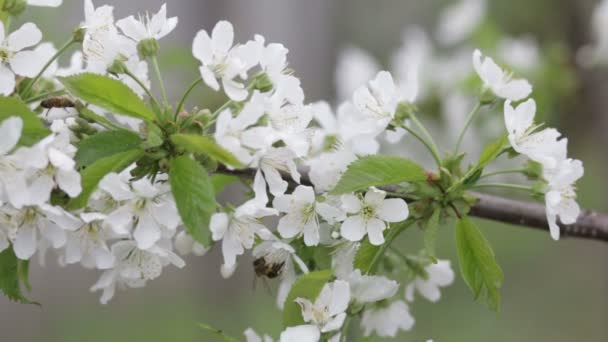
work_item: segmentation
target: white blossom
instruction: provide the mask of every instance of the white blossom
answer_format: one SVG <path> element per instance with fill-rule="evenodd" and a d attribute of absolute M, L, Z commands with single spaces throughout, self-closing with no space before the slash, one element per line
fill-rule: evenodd
<path fill-rule="evenodd" d="M 146 249 L 151 247 L 164 236 L 171 236 L 181 221 L 167 184 L 152 183 L 146 178 L 131 182 L 127 181 L 128 175 L 128 170 L 121 174 L 111 173 L 105 176 L 100 183 L 99 187 L 110 195 L 115 201 L 119 202 L 119 207 L 109 213 L 106 222 L 113 230 L 117 234 L 129 236 L 131 233 L 139 249 Z"/>
<path fill-rule="evenodd" d="M 36 45 L 42 40 L 42 33 L 34 23 L 26 23 L 10 34 L 6 34 L 4 25 L 0 25 L 0 94 L 7 96 L 11 94 L 15 88 L 17 76 L 34 77 L 46 62 L 39 54 L 34 51 L 25 49 Z"/>
<path fill-rule="evenodd" d="M 314 246 L 318 245 L 320 240 L 319 223 L 319 219 L 322 218 L 331 223 L 343 220 L 345 215 L 341 210 L 327 203 L 317 201 L 312 187 L 300 185 L 294 191 L 291 195 L 283 195 L 275 197 L 273 201 L 273 207 L 280 212 L 287 213 L 279 220 L 278 231 L 283 238 L 292 238 L 299 235 L 303 235 L 306 246 Z"/>
<path fill-rule="evenodd" d="M 391 74 L 385 71 L 381 71 L 376 76 L 368 85 L 358 88 L 353 95 L 353 102 L 361 114 L 361 118 L 365 123 L 376 130 L 376 134 L 380 133 L 386 128 L 393 118 L 396 112 L 397 106 L 403 99 L 403 95 L 395 84 Z"/>
<path fill-rule="evenodd" d="M 395 337 L 399 330 L 406 331 L 411 330 L 415 322 L 414 318 L 410 314 L 408 305 L 403 301 L 394 301 L 387 306 L 371 308 L 364 310 L 361 320 L 361 325 L 365 336 L 370 336 L 374 331 L 378 336 L 385 337 Z"/>
<path fill-rule="evenodd" d="M 172 264 L 177 267 L 181 268 L 185 266 L 185 262 L 170 250 L 159 245 L 155 245 L 145 250 L 138 249 L 135 241 L 127 240 L 115 242 L 111 249 L 116 261 L 115 265 L 112 269 L 106 270 L 95 284 L 91 287 L 91 291 L 95 291 L 102 290 L 101 303 L 106 304 L 114 296 L 117 285 L 121 288 L 139 288 L 145 286 L 148 280 L 153 280 L 161 275 L 163 267 Z"/>
<path fill-rule="evenodd" d="M 118 26 L 125 35 L 137 42 L 149 39 L 153 39 L 158 40 L 164 37 L 174 30 L 178 23 L 178 17 L 167 18 L 166 4 L 163 4 L 158 12 L 151 17 L 147 15 L 139 20 L 132 16 L 122 19 L 116 22 L 116 26 Z"/>
<path fill-rule="evenodd" d="M 320 340 L 321 334 L 318 328 L 314 325 L 298 325 L 300 326 L 288 327 L 281 333 L 280 338 L 280 342 L 317 342 Z M 334 340 L 330 342 L 335 342 Z"/>
<path fill-rule="evenodd" d="M 517 101 L 525 99 L 532 92 L 532 87 L 526 79 L 512 79 L 512 75 L 508 72 L 503 71 L 490 57 L 484 57 L 479 50 L 475 50 L 473 54 L 473 65 L 475 70 L 483 82 L 485 87 L 489 88 L 496 96 L 513 101 Z"/>
<path fill-rule="evenodd" d="M 382 276 L 361 275 L 361 270 L 356 269 L 346 278 L 344 280 L 348 281 L 350 286 L 351 298 L 354 302 L 361 304 L 372 303 L 393 297 L 399 288 L 399 284 L 395 281 Z"/>
<path fill-rule="evenodd" d="M 103 224 L 106 217 L 106 215 L 98 213 L 81 213 L 79 216 L 83 223 L 80 228 L 68 232 L 65 250 L 64 263 L 71 264 L 80 262 L 83 266 L 88 268 L 107 269 L 114 266 L 115 258 L 107 244 L 108 240 L 114 237 L 113 232 Z"/>
<path fill-rule="evenodd" d="M 314 302 L 314 303 L 305 298 L 296 298 L 295 302 L 299 304 L 302 310 L 302 317 L 306 323 L 314 324 L 321 333 L 339 330 L 343 324 L 346 317 L 346 311 L 351 298 L 350 295 L 349 283 L 341 280 L 337 280 L 333 282 L 325 284 L 319 295 Z"/>
<path fill-rule="evenodd" d="M 399 222 L 405 220 L 409 215 L 409 210 L 405 200 L 396 198 L 386 199 L 386 192 L 371 187 L 364 197 L 359 196 L 352 194 L 342 196 L 343 209 L 351 215 L 342 223 L 340 230 L 341 235 L 346 239 L 350 241 L 359 241 L 367 234 L 372 245 L 380 245 L 384 243 L 383 231 L 388 227 L 386 222 Z"/>
<path fill-rule="evenodd" d="M 575 223 L 580 213 L 580 208 L 576 200 L 576 189 L 574 183 L 583 176 L 584 170 L 581 160 L 566 159 L 558 163 L 554 169 L 544 168 L 543 173 L 543 177 L 548 181 L 549 189 L 545 195 L 547 220 L 549 223 L 551 235 L 553 239 L 558 240 L 560 236 L 560 229 L 557 223 L 557 216 L 563 224 L 571 224 Z"/>
<path fill-rule="evenodd" d="M 425 298 L 432 302 L 437 302 L 441 296 L 440 287 L 445 287 L 451 285 L 454 280 L 454 273 L 451 267 L 451 264 L 449 260 L 438 260 L 437 263 L 430 264 L 424 268 L 426 275 L 426 277 L 417 276 L 406 288 L 405 294 L 407 300 L 410 302 L 414 302 L 414 294 L 416 290 Z"/>
<path fill-rule="evenodd" d="M 201 61 L 202 65 L 199 70 L 203 79 L 207 85 L 216 91 L 220 89 L 220 85 L 216 79 L 221 79 L 225 93 L 233 100 L 242 101 L 247 97 L 248 92 L 243 83 L 235 80 L 238 76 L 242 79 L 246 79 L 248 70 L 259 61 L 251 60 L 252 54 L 256 55 L 251 49 L 244 46 L 239 46 L 233 47 L 234 31 L 232 24 L 226 21 L 221 21 L 216 24 L 212 32 L 210 37 L 206 30 L 199 31 L 194 40 L 192 49 L 194 57 Z"/>

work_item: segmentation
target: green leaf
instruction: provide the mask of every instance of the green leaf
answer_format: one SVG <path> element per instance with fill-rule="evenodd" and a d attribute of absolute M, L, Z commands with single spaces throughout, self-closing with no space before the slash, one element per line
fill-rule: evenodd
<path fill-rule="evenodd" d="M 23 122 L 23 128 L 21 137 L 19 141 L 19 145 L 29 146 L 33 145 L 51 133 L 50 131 L 37 116 L 36 113 L 32 112 L 26 104 L 16 97 L 4 97 L 0 96 L 0 122 L 10 117 L 15 116 L 20 117 Z"/>
<path fill-rule="evenodd" d="M 410 160 L 394 156 L 385 156 L 375 155 L 361 158 L 351 164 L 341 178 L 337 185 L 331 192 L 334 194 L 340 194 L 358 191 L 367 189 L 372 186 L 379 186 L 402 183 L 403 182 L 413 182 L 426 180 L 426 174 L 423 168 Z"/>
<path fill-rule="evenodd" d="M 361 270 L 362 274 L 367 274 L 371 271 L 371 267 L 374 260 L 376 256 L 380 249 L 380 246 L 376 246 L 371 244 L 368 239 L 364 239 L 361 243 L 355 255 L 354 262 L 354 268 Z"/>
<path fill-rule="evenodd" d="M 153 111 L 147 106 L 145 102 L 141 99 L 126 85 L 122 82 L 113 78 L 106 76 L 89 73 L 84 73 L 67 77 L 57 77 L 66 88 L 72 94 L 91 104 L 99 106 L 115 113 L 150 121 L 156 119 Z"/>
<path fill-rule="evenodd" d="M 175 199 L 178 210 L 188 233 L 197 241 L 205 246 L 211 246 L 211 234 L 209 228 L 209 221 L 216 208 L 214 189 L 205 169 L 195 161 L 186 156 L 181 156 L 171 160 L 169 178 L 173 195 Z"/>
<path fill-rule="evenodd" d="M 0 253 L 0 291 L 11 300 L 25 304 L 37 304 L 24 297 L 21 288 L 21 282 L 23 282 L 26 287 L 29 287 L 29 283 L 27 279 L 28 263 L 21 262 L 14 254 L 12 247 L 9 247 Z"/>
<path fill-rule="evenodd" d="M 502 271 L 496 260 L 491 247 L 489 243 L 474 223 L 466 216 L 457 221 L 456 232 L 456 238 L 457 250 L 461 273 L 463 278 L 473 293 L 476 300 L 482 296 L 489 307 L 493 310 L 498 310 L 500 305 L 500 295 L 499 290 L 502 285 L 504 276 Z"/>
<path fill-rule="evenodd" d="M 484 167 L 496 159 L 503 151 L 503 150 L 509 146 L 509 141 L 507 135 L 503 135 L 502 137 L 491 143 L 486 146 L 482 152 L 476 167 L 476 169 L 480 169 Z"/>
<path fill-rule="evenodd" d="M 232 183 L 240 181 L 239 177 L 233 175 L 219 174 L 215 174 L 210 177 L 210 180 L 213 186 L 215 195 L 216 194 L 220 194 L 226 187 Z"/>
<path fill-rule="evenodd" d="M 233 154 L 219 145 L 212 139 L 206 136 L 191 134 L 175 134 L 170 137 L 172 142 L 190 152 L 197 154 L 202 154 L 207 155 L 216 160 L 224 164 L 235 167 L 241 167 L 243 166 Z"/>
<path fill-rule="evenodd" d="M 293 285 L 287 297 L 283 313 L 283 325 L 287 327 L 300 325 L 304 323 L 301 312 L 301 308 L 294 300 L 297 298 L 304 298 L 309 299 L 312 303 L 316 300 L 324 285 L 332 278 L 332 274 L 331 270 L 323 270 L 302 275 Z"/>
<path fill-rule="evenodd" d="M 91 164 L 85 169 L 81 173 L 82 192 L 79 196 L 71 200 L 68 204 L 68 209 L 73 210 L 85 207 L 87 205 L 89 198 L 96 189 L 99 183 L 106 174 L 113 172 L 120 172 L 137 160 L 143 155 L 143 151 L 139 149 L 134 149 L 123 152 L 100 159 Z"/>
<path fill-rule="evenodd" d="M 86 167 L 98 160 L 106 157 L 137 148 L 141 143 L 141 139 L 136 133 L 126 130 L 117 130 L 115 131 L 102 131 L 86 138 L 79 143 L 78 148 L 75 158 L 78 168 Z"/>
<path fill-rule="evenodd" d="M 434 259 L 435 258 L 436 244 L 440 218 L 441 213 L 441 209 L 436 209 L 431 216 L 425 224 L 424 239 L 425 250 L 430 257 Z"/>

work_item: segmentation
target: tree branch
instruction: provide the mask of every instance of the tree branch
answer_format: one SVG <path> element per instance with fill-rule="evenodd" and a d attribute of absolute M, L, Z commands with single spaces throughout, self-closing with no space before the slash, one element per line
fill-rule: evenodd
<path fill-rule="evenodd" d="M 488 194 L 476 192 L 468 192 L 479 200 L 471 209 L 470 215 L 476 217 L 487 219 L 499 222 L 508 223 L 525 227 L 547 231 L 550 229 L 546 218 L 546 211 L 544 206 L 535 202 L 515 200 Z M 579 217 L 575 224 L 565 225 L 560 222 L 561 234 L 562 237 L 570 237 L 594 240 L 608 242 L 608 215 L 588 210 L 584 210 Z M 222 166 L 217 171 L 221 173 L 252 177 L 255 171 L 250 169 L 246 170 L 229 170 Z M 306 173 L 302 173 L 301 184 L 306 185 L 311 185 L 310 181 Z M 386 191 L 395 192 L 396 189 L 389 187 L 385 187 Z M 290 178 L 286 175 L 285 180 Z"/>

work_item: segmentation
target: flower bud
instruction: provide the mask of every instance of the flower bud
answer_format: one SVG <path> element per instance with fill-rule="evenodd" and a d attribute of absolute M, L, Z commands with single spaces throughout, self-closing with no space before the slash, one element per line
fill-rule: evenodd
<path fill-rule="evenodd" d="M 258 90 L 263 93 L 266 92 L 271 91 L 274 87 L 272 82 L 266 73 L 263 73 L 255 77 L 254 82 L 254 89 Z"/>
<path fill-rule="evenodd" d="M 398 104 L 395 115 L 394 120 L 396 122 L 400 124 L 404 122 L 404 120 L 409 119 L 411 115 L 416 113 L 415 112 L 417 111 L 417 107 L 412 103 L 404 101 Z"/>
<path fill-rule="evenodd" d="M 73 38 L 74 42 L 82 43 L 84 40 L 86 33 L 87 29 L 83 27 L 79 27 L 73 31 L 72 40 Z"/>
<path fill-rule="evenodd" d="M 125 74 L 127 70 L 127 68 L 121 58 L 116 58 L 108 68 L 107 71 L 111 74 L 117 76 L 121 74 Z"/>
<path fill-rule="evenodd" d="M 144 59 L 148 57 L 152 57 L 156 56 L 160 48 L 159 44 L 157 40 L 152 38 L 152 39 L 141 40 L 137 46 L 138 52 L 142 59 Z"/>

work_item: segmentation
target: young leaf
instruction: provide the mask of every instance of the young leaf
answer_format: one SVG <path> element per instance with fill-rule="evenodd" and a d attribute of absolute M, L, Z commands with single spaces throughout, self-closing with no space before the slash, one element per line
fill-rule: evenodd
<path fill-rule="evenodd" d="M 86 167 L 98 160 L 118 153 L 127 151 L 136 148 L 140 145 L 142 140 L 136 133 L 126 130 L 118 130 L 114 131 L 102 131 L 88 137 L 80 142 L 78 148 L 75 158 L 78 168 Z"/>
<path fill-rule="evenodd" d="M 187 156 L 181 156 L 172 160 L 170 164 L 169 179 L 178 210 L 188 233 L 197 241 L 205 246 L 211 246 L 211 237 L 209 227 L 209 222 L 212 215 L 215 211 L 216 206 L 214 189 L 205 169 L 195 161 Z"/>
<path fill-rule="evenodd" d="M 440 217 L 441 211 L 440 209 L 436 209 L 426 223 L 424 233 L 424 243 L 427 254 L 432 258 L 435 258 L 436 243 Z"/>
<path fill-rule="evenodd" d="M 101 107 L 115 113 L 146 120 L 155 120 L 155 115 L 151 109 L 126 85 L 120 81 L 106 76 L 89 73 L 83 73 L 72 76 L 64 77 L 57 77 L 69 92 L 87 102 Z"/>
<path fill-rule="evenodd" d="M 139 149 L 133 149 L 128 151 L 123 152 L 100 159 L 94 162 L 81 172 L 82 193 L 79 196 L 71 200 L 68 204 L 68 209 L 73 210 L 83 208 L 88 202 L 89 198 L 95 190 L 97 186 L 104 176 L 112 172 L 120 172 L 137 160 L 143 155 L 143 151 Z"/>
<path fill-rule="evenodd" d="M 484 167 L 493 161 L 502 153 L 504 149 L 508 147 L 509 141 L 507 135 L 503 135 L 502 137 L 495 141 L 487 145 L 482 152 L 476 167 L 476 169 L 480 169 Z"/>
<path fill-rule="evenodd" d="M 297 298 L 304 298 L 308 299 L 312 302 L 314 302 L 325 284 L 331 279 L 332 275 L 331 270 L 323 270 L 302 275 L 293 285 L 287 297 L 283 313 L 283 326 L 287 327 L 300 325 L 304 323 L 301 312 L 301 308 L 294 300 Z"/>
<path fill-rule="evenodd" d="M 216 194 L 220 194 L 226 187 L 232 183 L 240 181 L 239 177 L 233 175 L 219 174 L 215 174 L 210 177 L 210 180 L 213 186 L 215 195 Z"/>
<path fill-rule="evenodd" d="M 369 189 L 370 186 L 379 186 L 402 183 L 403 182 L 413 182 L 426 180 L 426 174 L 423 168 L 410 160 L 394 156 L 385 156 L 375 155 L 361 158 L 351 164 L 341 178 L 337 185 L 331 192 L 334 194 L 340 194 Z"/>
<path fill-rule="evenodd" d="M 15 97 L 4 97 L 0 96 L 0 122 L 12 116 L 16 116 L 21 118 L 23 122 L 23 128 L 21 137 L 19 141 L 19 145 L 29 146 L 33 145 L 51 133 L 49 129 L 45 127 L 41 120 L 37 116 L 37 115 L 28 108 L 28 106 L 19 99 Z"/>
<path fill-rule="evenodd" d="M 502 285 L 503 279 L 503 273 L 495 258 L 494 254 L 489 243 L 476 226 L 466 215 L 457 222 L 456 231 L 456 240 L 457 250 L 461 273 L 463 278 L 473 293 L 476 300 L 480 295 L 484 297 L 487 304 L 491 309 L 497 311 L 500 305 L 500 295 L 499 290 Z"/>
<path fill-rule="evenodd" d="M 175 134 L 170 137 L 172 142 L 190 152 L 197 154 L 202 154 L 207 155 L 216 160 L 224 164 L 234 167 L 241 167 L 243 166 L 235 156 L 230 152 L 226 150 L 215 142 L 214 140 L 206 136 L 191 134 Z"/>
<path fill-rule="evenodd" d="M 10 300 L 19 302 L 25 304 L 37 304 L 24 297 L 21 288 L 21 283 L 22 281 L 27 288 L 29 285 L 26 274 L 27 270 L 27 264 L 23 264 L 18 260 L 13 251 L 11 246 L 0 253 L 0 291 L 6 295 Z"/>

